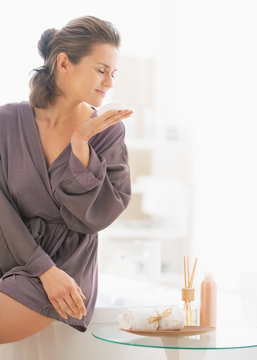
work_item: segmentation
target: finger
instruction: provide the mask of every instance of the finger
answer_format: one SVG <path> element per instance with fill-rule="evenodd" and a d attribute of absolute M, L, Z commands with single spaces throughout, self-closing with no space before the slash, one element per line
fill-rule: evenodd
<path fill-rule="evenodd" d="M 104 123 L 105 123 L 109 126 L 111 125 L 109 124 L 114 124 L 132 115 L 133 111 L 127 110 L 125 111 L 119 112 L 118 114 L 114 115 L 111 117 L 105 120 Z"/>
<path fill-rule="evenodd" d="M 106 122 L 105 120 L 101 125 L 100 123 L 100 131 L 98 132 L 103 131 L 113 125 L 119 122 L 128 117 L 133 113 L 131 112 L 127 113 L 127 114 L 122 116 L 109 118 Z"/>
<path fill-rule="evenodd" d="M 110 116 L 112 116 L 119 117 L 124 115 L 125 114 L 131 113 L 134 111 L 127 109 L 123 109 L 125 110 L 121 110 L 115 111 L 117 112 Z M 109 115 L 108 118 L 110 117 Z"/>
<path fill-rule="evenodd" d="M 73 311 L 73 309 L 69 302 L 70 302 L 67 295 L 64 299 L 61 298 L 58 300 L 58 304 L 61 310 L 65 313 L 72 317 L 78 317 L 77 314 L 77 310 Z M 75 305 L 74 307 L 76 308 Z"/>
<path fill-rule="evenodd" d="M 74 317 L 81 319 L 82 317 L 82 315 L 74 301 L 71 295 L 72 294 L 68 294 L 63 300 L 66 304 L 67 307 L 65 311 L 71 316 Z"/>
<path fill-rule="evenodd" d="M 114 114 L 111 116 L 105 119 L 104 122 L 108 122 L 109 120 L 120 119 L 124 117 L 132 114 L 134 112 L 130 110 L 121 110 L 123 111 L 119 111 L 115 114 Z"/>
<path fill-rule="evenodd" d="M 122 114 L 121 113 L 122 118 L 126 118 L 132 115 L 133 113 L 133 111 L 130 111 L 130 110 L 126 112 Z"/>
<path fill-rule="evenodd" d="M 105 120 L 113 116 L 118 113 L 118 110 L 112 110 L 108 111 L 98 117 Z"/>
<path fill-rule="evenodd" d="M 54 300 L 51 302 L 54 308 L 59 315 L 65 319 L 69 318 L 68 317 L 67 314 L 63 311 L 59 305 L 59 303 L 55 300 Z"/>
<path fill-rule="evenodd" d="M 130 116 L 133 112 L 132 110 L 126 109 L 127 110 L 118 111 L 118 113 L 113 116 L 117 118 Z"/>
<path fill-rule="evenodd" d="M 71 296 L 75 304 L 76 304 L 77 310 L 81 315 L 85 315 L 86 313 L 86 309 L 81 297 L 77 290 L 71 293 Z"/>
<path fill-rule="evenodd" d="M 100 116 L 101 117 L 103 116 L 104 117 L 104 121 L 105 121 L 113 117 L 113 116 L 117 116 L 119 117 L 124 115 L 125 114 L 130 113 L 130 114 L 134 112 L 128 109 L 123 109 L 125 110 L 112 110 L 105 113 Z"/>
<path fill-rule="evenodd" d="M 86 298 L 86 297 L 83 293 L 81 289 L 76 282 L 76 287 L 82 299 L 85 300 Z"/>

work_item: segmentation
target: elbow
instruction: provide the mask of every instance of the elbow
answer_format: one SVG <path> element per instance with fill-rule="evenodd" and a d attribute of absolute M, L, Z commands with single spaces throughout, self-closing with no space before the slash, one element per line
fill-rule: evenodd
<path fill-rule="evenodd" d="M 122 211 L 124 211 L 128 206 L 130 202 L 131 198 L 131 194 L 124 194 L 123 199 L 123 204 L 124 206 Z"/>
<path fill-rule="evenodd" d="M 85 220 L 83 221 L 86 232 L 86 233 L 91 234 L 96 233 L 109 227 L 121 214 L 127 207 L 130 201 L 131 196 L 126 194 L 123 194 L 125 195 L 121 197 L 119 202 L 114 205 L 109 204 L 108 208 L 102 207 L 102 211 L 98 211 L 97 213 L 86 214 L 85 216 Z"/>

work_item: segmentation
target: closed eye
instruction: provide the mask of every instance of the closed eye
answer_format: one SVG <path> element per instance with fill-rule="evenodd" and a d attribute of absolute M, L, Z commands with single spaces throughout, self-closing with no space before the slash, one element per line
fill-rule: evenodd
<path fill-rule="evenodd" d="M 101 74 L 104 74 L 104 71 L 98 70 Z M 113 79 L 115 79 L 114 75 L 111 75 Z"/>

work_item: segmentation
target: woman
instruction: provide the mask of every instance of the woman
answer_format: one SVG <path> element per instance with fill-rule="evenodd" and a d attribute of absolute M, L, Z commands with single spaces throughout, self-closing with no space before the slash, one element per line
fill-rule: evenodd
<path fill-rule="evenodd" d="M 49 29 L 44 32 L 38 44 L 40 54 L 44 59 L 44 66 L 35 70 L 30 82 L 30 102 L 12 103 L 0 107 L 0 231 L 0 343 L 13 342 L 31 335 L 47 326 L 55 319 L 68 324 L 81 331 L 85 331 L 93 313 L 97 292 L 97 232 L 111 224 L 127 206 L 130 199 L 130 181 L 126 147 L 124 143 L 124 126 L 120 121 L 132 115 L 130 110 L 110 111 L 98 117 L 94 108 L 101 105 L 105 95 L 112 86 L 117 62 L 120 39 L 118 32 L 111 23 L 89 16 L 71 20 L 62 30 Z"/>

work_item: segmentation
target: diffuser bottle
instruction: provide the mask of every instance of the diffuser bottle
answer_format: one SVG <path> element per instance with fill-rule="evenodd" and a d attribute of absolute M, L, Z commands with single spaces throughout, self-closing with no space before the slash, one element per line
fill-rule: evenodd
<path fill-rule="evenodd" d="M 197 326 L 198 324 L 198 310 L 194 302 L 195 298 L 195 289 L 193 288 L 182 288 L 182 296 L 181 298 L 184 302 L 185 322 L 185 326 Z"/>

